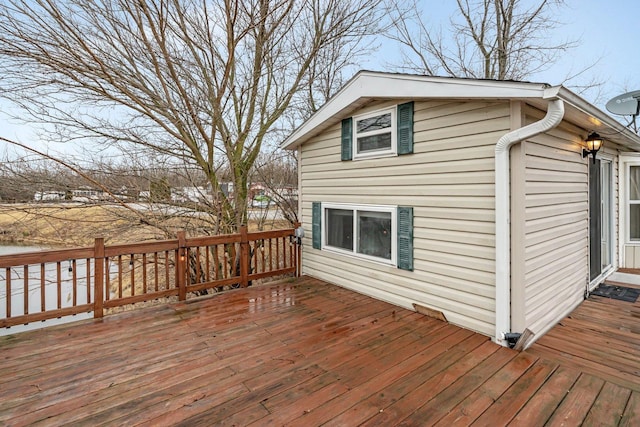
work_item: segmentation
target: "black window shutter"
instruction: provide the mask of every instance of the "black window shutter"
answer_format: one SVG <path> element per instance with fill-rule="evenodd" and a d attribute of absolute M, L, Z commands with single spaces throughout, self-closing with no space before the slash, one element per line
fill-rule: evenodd
<path fill-rule="evenodd" d="M 413 271 L 413 207 L 398 207 L 397 214 L 397 267 L 404 270 Z"/>
<path fill-rule="evenodd" d="M 312 202 L 312 247 L 315 249 L 321 249 L 321 203 L 319 202 Z"/>
<path fill-rule="evenodd" d="M 347 161 L 352 160 L 352 141 L 353 137 L 352 126 L 352 118 L 349 118 L 342 120 L 341 145 L 341 161 Z"/>
<path fill-rule="evenodd" d="M 408 102 L 397 106 L 397 151 L 398 155 L 413 153 L 413 140 L 414 139 L 413 124 L 414 102 Z"/>

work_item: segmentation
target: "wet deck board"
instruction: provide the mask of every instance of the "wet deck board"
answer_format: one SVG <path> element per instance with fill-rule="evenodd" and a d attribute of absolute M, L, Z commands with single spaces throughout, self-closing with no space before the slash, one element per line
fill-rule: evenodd
<path fill-rule="evenodd" d="M 631 317 L 636 307 L 593 297 L 523 354 L 496 345 L 483 336 L 308 277 L 238 290 L 216 296 L 150 308 L 0 338 L 0 424 L 15 425 L 299 425 L 507 425 L 553 425 L 570 422 L 597 425 L 638 425 L 640 421 L 640 375 L 638 367 L 638 335 Z"/>

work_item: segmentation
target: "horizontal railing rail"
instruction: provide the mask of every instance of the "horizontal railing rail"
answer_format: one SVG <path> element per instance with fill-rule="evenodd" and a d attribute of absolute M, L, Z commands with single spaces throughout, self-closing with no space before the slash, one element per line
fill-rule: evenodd
<path fill-rule="evenodd" d="M 178 232 L 177 239 L 106 246 L 102 238 L 96 238 L 93 247 L 52 250 L 0 256 L 0 327 L 8 327 L 83 313 L 93 312 L 95 318 L 103 317 L 106 309 L 169 297 L 185 300 L 188 294 L 203 294 L 213 290 L 218 291 L 228 287 L 247 287 L 255 280 L 286 275 L 299 275 L 300 259 L 300 248 L 293 229 L 278 230 L 249 233 L 243 226 L 238 234 L 186 238 L 185 232 Z"/>

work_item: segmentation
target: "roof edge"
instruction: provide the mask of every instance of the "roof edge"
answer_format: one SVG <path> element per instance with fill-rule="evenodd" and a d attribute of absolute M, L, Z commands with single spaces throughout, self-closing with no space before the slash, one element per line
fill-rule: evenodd
<path fill-rule="evenodd" d="M 541 98 L 549 85 L 542 83 L 469 79 L 449 77 L 437 77 L 369 71 L 359 71 L 332 97 L 328 101 L 281 143 L 281 148 L 292 149 L 305 142 L 313 135 L 314 131 L 330 118 L 347 109 L 359 100 L 370 98 L 404 99 L 409 98 L 427 98 L 434 99 L 441 98 L 462 99 L 485 98 Z"/>
<path fill-rule="evenodd" d="M 470 79 L 450 77 L 437 77 L 361 70 L 356 73 L 342 88 L 280 144 L 281 148 L 293 150 L 330 125 L 329 120 L 351 109 L 360 101 L 371 99 L 516 99 L 524 100 L 533 99 L 549 101 L 555 99 L 561 99 L 571 106 L 585 115 L 593 125 L 593 129 L 610 129 L 614 138 L 619 140 L 626 139 L 640 152 L 640 137 L 609 115 L 562 85 L 552 86 L 545 83 Z"/>
<path fill-rule="evenodd" d="M 593 122 L 594 130 L 597 128 L 607 127 L 614 131 L 615 134 L 635 141 L 638 145 L 638 149 L 640 149 L 640 136 L 635 133 L 611 116 L 602 110 L 587 101 L 579 95 L 562 86 L 558 86 L 558 96 L 576 109 L 582 112 L 586 115 L 590 117 Z M 607 135 L 603 135 L 607 139 Z"/>

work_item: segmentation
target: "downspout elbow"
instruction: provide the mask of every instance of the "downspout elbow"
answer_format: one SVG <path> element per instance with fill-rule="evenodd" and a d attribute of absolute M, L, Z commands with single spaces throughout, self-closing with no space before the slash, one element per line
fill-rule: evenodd
<path fill-rule="evenodd" d="M 547 112 L 544 118 L 539 121 L 512 131 L 502 136 L 497 143 L 495 150 L 496 156 L 503 153 L 507 153 L 510 148 L 513 144 L 518 143 L 526 139 L 547 131 L 558 126 L 564 117 L 564 102 L 560 99 L 555 99 L 550 101 Z"/>
<path fill-rule="evenodd" d="M 506 347 L 505 333 L 511 332 L 511 275 L 510 220 L 510 160 L 509 155 L 511 146 L 524 140 L 552 129 L 556 127 L 561 123 L 564 116 L 564 101 L 553 97 L 548 106 L 547 112 L 544 118 L 521 128 L 511 131 L 500 138 L 495 147 L 495 177 L 496 265 L 496 297 L 495 302 L 496 306 L 495 341 Z"/>

